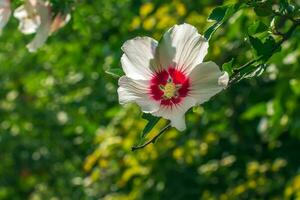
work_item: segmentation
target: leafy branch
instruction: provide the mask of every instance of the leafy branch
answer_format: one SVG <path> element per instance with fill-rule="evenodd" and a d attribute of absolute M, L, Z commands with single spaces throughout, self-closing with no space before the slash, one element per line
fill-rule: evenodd
<path fill-rule="evenodd" d="M 229 85 L 229 86 L 241 80 L 242 75 L 243 76 L 241 72 L 246 69 L 249 68 L 253 68 L 252 71 L 256 70 L 259 65 L 253 67 L 253 64 L 257 63 L 265 59 L 265 58 L 262 54 L 261 56 L 248 62 L 242 66 L 236 69 L 233 69 L 233 73 L 230 80 Z M 300 21 L 298 20 L 293 20 L 293 24 L 290 28 L 285 34 L 281 34 L 282 38 L 272 49 L 270 52 L 270 55 L 271 55 L 277 51 L 285 41 L 287 41 L 292 35 L 296 29 L 300 24 Z M 265 61 L 266 61 L 272 56 L 269 56 Z"/>

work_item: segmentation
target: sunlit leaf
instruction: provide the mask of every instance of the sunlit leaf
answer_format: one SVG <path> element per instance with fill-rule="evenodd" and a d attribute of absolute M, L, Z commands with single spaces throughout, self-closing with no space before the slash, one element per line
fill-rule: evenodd
<path fill-rule="evenodd" d="M 248 34 L 251 35 L 255 35 L 255 34 L 264 32 L 268 30 L 268 26 L 266 26 L 263 22 L 259 21 L 256 21 L 248 27 Z"/>
<path fill-rule="evenodd" d="M 245 120 L 251 120 L 257 117 L 263 116 L 266 115 L 267 108 L 266 103 L 262 102 L 264 103 L 260 103 L 255 105 L 251 107 L 242 114 L 241 118 Z"/>
<path fill-rule="evenodd" d="M 216 22 L 205 31 L 204 36 L 207 40 L 209 40 L 217 29 L 228 19 L 236 12 L 241 8 L 242 3 L 235 3 L 237 4 L 232 4 L 218 7 L 214 9 L 211 13 L 208 18 L 208 20 L 213 21 L 215 21 Z"/>
<path fill-rule="evenodd" d="M 148 122 L 145 127 L 142 133 L 141 138 L 145 138 L 150 131 L 151 133 L 151 131 L 158 122 L 160 119 L 160 117 L 156 117 L 152 115 L 147 113 L 143 113 L 142 118 L 148 121 Z"/>

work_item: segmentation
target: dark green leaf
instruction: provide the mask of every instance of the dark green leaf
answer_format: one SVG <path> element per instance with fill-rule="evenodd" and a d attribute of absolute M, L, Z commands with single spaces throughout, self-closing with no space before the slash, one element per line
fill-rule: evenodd
<path fill-rule="evenodd" d="M 268 0 L 264 1 L 254 2 L 250 3 L 253 8 L 255 12 L 258 16 L 263 17 L 269 16 L 273 14 L 272 9 L 272 5 L 273 5 L 271 0 Z"/>
<path fill-rule="evenodd" d="M 219 27 L 222 23 L 218 22 L 219 23 L 216 23 L 211 26 L 205 31 L 204 36 L 207 40 L 209 40 L 213 34 Z"/>
<path fill-rule="evenodd" d="M 141 137 L 142 139 L 146 137 L 147 135 L 154 127 L 158 122 L 160 119 L 160 117 L 156 117 L 152 115 L 147 113 L 143 113 L 142 118 L 148 121 L 148 122 L 143 131 Z"/>
<path fill-rule="evenodd" d="M 249 36 L 249 40 L 251 44 L 251 45 L 255 51 L 257 56 L 263 56 L 263 60 L 265 60 L 269 58 L 272 54 L 276 45 L 276 43 L 273 37 L 272 36 L 268 36 L 265 40 L 266 41 L 263 41 L 255 37 Z"/>
<path fill-rule="evenodd" d="M 208 20 L 212 20 L 216 22 L 212 25 L 205 31 L 204 36 L 207 40 L 209 40 L 216 30 L 228 19 L 236 12 L 240 9 L 243 4 L 244 3 L 238 3 L 234 4 L 231 4 L 223 6 L 218 7 L 214 9 L 210 15 L 209 14 Z"/>
<path fill-rule="evenodd" d="M 257 38 L 250 36 L 249 35 L 249 40 L 251 45 L 255 51 L 258 56 L 262 54 L 263 48 L 264 46 L 261 40 Z"/>
<path fill-rule="evenodd" d="M 227 6 L 221 6 L 216 8 L 211 12 L 211 13 L 208 18 L 208 20 L 210 20 L 217 21 L 205 31 L 204 36 L 208 41 L 212 35 L 222 23 L 223 20 L 229 7 Z"/>
<path fill-rule="evenodd" d="M 272 15 L 272 10 L 271 12 L 270 8 L 264 7 L 255 7 L 254 10 L 257 15 L 261 17 L 266 17 Z"/>
<path fill-rule="evenodd" d="M 259 21 L 255 21 L 254 23 L 249 26 L 248 30 L 248 34 L 251 35 L 255 35 L 255 34 L 264 32 L 268 30 L 268 26 L 266 26 L 263 22 Z"/>
<path fill-rule="evenodd" d="M 224 17 L 229 7 L 230 6 L 225 5 L 225 6 L 216 7 L 211 13 L 208 18 L 208 20 L 220 21 L 223 20 Z"/>

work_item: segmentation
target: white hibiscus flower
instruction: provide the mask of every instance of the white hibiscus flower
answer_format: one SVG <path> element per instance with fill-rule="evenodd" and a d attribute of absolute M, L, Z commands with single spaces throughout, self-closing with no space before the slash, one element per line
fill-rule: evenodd
<path fill-rule="evenodd" d="M 120 78 L 118 92 L 120 104 L 135 102 L 140 106 L 143 112 L 150 113 L 155 116 L 162 117 L 171 121 L 171 125 L 181 131 L 186 129 L 185 118 L 185 113 L 193 106 L 204 103 L 227 86 L 229 79 L 228 73 L 220 71 L 219 67 L 213 62 L 202 62 L 208 50 L 208 41 L 198 33 L 197 29 L 191 25 L 187 24 L 183 24 L 174 26 L 166 32 L 160 42 L 148 37 L 138 37 L 128 41 L 121 47 L 124 53 L 121 59 L 122 67 L 126 75 Z"/>
<path fill-rule="evenodd" d="M 9 19 L 11 14 L 10 1 L 11 0 L 0 0 L 0 33 L 1 35 L 2 30 L 7 23 Z"/>
<path fill-rule="evenodd" d="M 34 39 L 26 46 L 30 52 L 34 52 L 44 44 L 49 36 L 63 26 L 70 20 L 70 16 L 67 17 L 59 14 L 52 20 L 52 16 L 51 9 L 49 3 L 42 0 L 26 0 L 24 4 L 15 10 L 14 15 L 20 22 L 19 27 L 20 31 L 25 34 L 29 34 L 36 33 Z"/>

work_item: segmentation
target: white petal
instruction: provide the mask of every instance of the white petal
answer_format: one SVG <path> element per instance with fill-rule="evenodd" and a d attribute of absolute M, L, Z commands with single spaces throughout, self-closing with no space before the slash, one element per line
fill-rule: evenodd
<path fill-rule="evenodd" d="M 46 41 L 50 33 L 51 27 L 51 14 L 49 9 L 48 6 L 46 6 L 44 2 L 40 1 L 37 1 L 36 8 L 41 20 L 41 23 L 36 32 L 36 34 L 34 38 L 27 46 L 27 47 L 30 52 L 34 52 L 43 45 Z"/>
<path fill-rule="evenodd" d="M 171 121 L 171 125 L 180 131 L 182 131 L 186 129 L 185 118 L 185 113 L 192 107 L 196 105 L 196 100 L 193 98 L 188 96 L 183 99 L 183 100 L 180 104 L 172 106 L 173 107 L 165 106 L 161 106 L 160 108 L 157 112 L 151 113 L 155 116 L 162 117 Z"/>
<path fill-rule="evenodd" d="M 122 67 L 124 71 L 127 76 L 133 79 L 142 80 L 148 80 L 150 79 L 154 69 L 155 69 L 156 62 L 154 60 L 157 43 L 158 42 L 153 39 L 148 37 L 138 37 L 123 43 L 125 44 L 121 47 L 124 53 L 121 59 Z"/>
<path fill-rule="evenodd" d="M 21 21 L 19 25 L 19 29 L 22 33 L 26 34 L 30 34 L 35 33 L 40 25 L 40 20 L 38 19 L 33 20 L 31 19 L 25 19 Z"/>
<path fill-rule="evenodd" d="M 220 77 L 219 76 L 218 83 L 218 84 L 222 86 L 227 87 L 229 80 L 229 74 L 227 72 L 223 72 L 225 73 Z"/>
<path fill-rule="evenodd" d="M 22 19 L 27 17 L 28 15 L 27 11 L 26 10 L 24 5 L 21 5 L 21 6 L 17 8 L 14 12 L 14 17 L 18 19 L 18 20 L 22 20 Z"/>
<path fill-rule="evenodd" d="M 0 0 L 0 34 L 2 30 L 7 23 L 10 17 L 11 13 L 10 5 L 10 1 L 8 0 Z"/>
<path fill-rule="evenodd" d="M 36 32 L 41 23 L 41 21 L 40 17 L 36 12 L 35 8 L 30 2 L 26 2 L 25 4 L 17 8 L 14 12 L 14 17 L 18 19 L 20 22 L 18 27 L 21 32 L 25 34 L 31 34 Z"/>
<path fill-rule="evenodd" d="M 159 108 L 159 103 L 154 100 L 153 101 L 149 95 L 149 82 L 145 80 L 134 80 L 125 76 L 122 76 L 119 80 L 119 85 L 118 92 L 119 100 L 120 104 L 124 104 L 134 102 L 138 104 L 141 108 L 143 112 L 150 113 L 157 111 Z"/>
<path fill-rule="evenodd" d="M 0 7 L 6 7 L 10 6 L 10 0 L 0 0 Z"/>
<path fill-rule="evenodd" d="M 224 83 L 219 81 L 221 76 L 223 75 L 223 72 L 221 72 L 218 66 L 213 62 L 204 62 L 206 63 L 202 63 L 195 67 L 193 71 L 191 72 L 189 76 L 191 81 L 191 90 L 189 93 L 190 96 L 196 99 L 198 104 L 201 104 L 207 101 L 213 96 L 218 93 L 223 89 L 225 88 L 228 82 L 229 81 L 224 80 Z M 221 85 L 219 84 L 222 83 Z"/>
<path fill-rule="evenodd" d="M 178 114 L 179 115 L 173 116 L 170 120 L 171 122 L 171 126 L 176 128 L 176 129 L 180 131 L 184 131 L 186 129 L 185 116 L 186 115 L 182 115 Z"/>
<path fill-rule="evenodd" d="M 162 40 L 159 44 L 158 50 L 159 54 L 159 60 L 162 67 L 167 67 L 174 64 L 180 69 L 181 69 L 187 73 L 189 73 L 194 67 L 202 62 L 206 54 L 207 54 L 208 44 L 207 40 L 199 34 L 197 30 L 194 26 L 187 24 L 183 24 L 181 25 L 175 25 L 164 34 Z"/>

